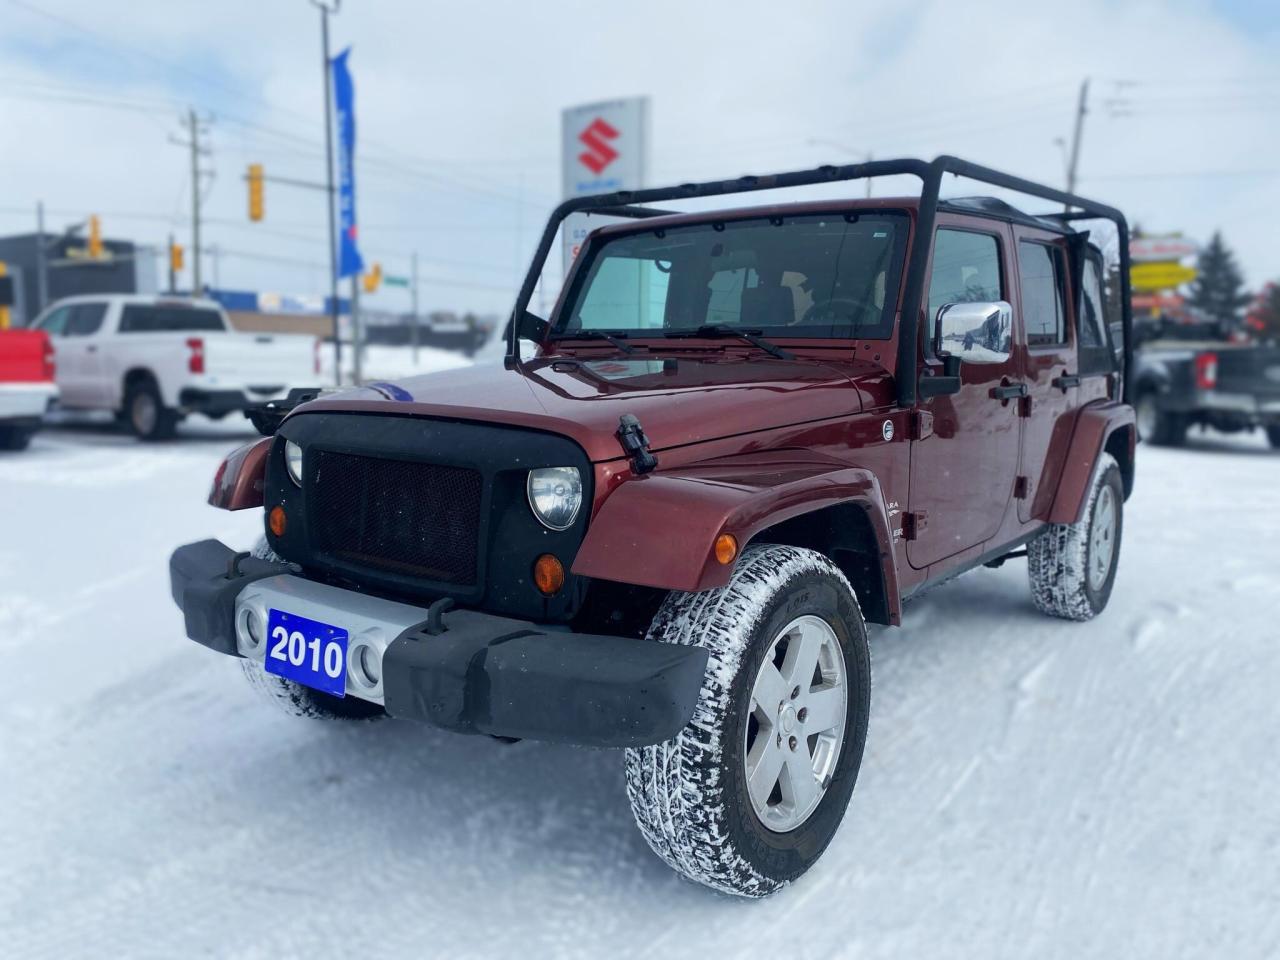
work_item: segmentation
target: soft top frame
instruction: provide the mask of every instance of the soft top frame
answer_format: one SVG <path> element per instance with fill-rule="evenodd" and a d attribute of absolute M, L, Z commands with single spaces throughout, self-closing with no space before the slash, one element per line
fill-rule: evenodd
<path fill-rule="evenodd" d="M 1126 218 L 1118 209 L 1065 191 L 944 154 L 931 162 L 910 158 L 821 166 L 815 169 L 593 195 L 572 198 L 559 204 L 550 216 L 517 297 L 508 331 L 506 367 L 521 369 L 518 345 L 519 329 L 562 222 L 572 213 L 581 212 L 640 219 L 669 215 L 673 212 L 642 205 L 674 200 L 738 194 L 896 175 L 914 175 L 922 181 L 916 227 L 908 264 L 898 344 L 896 385 L 898 403 L 905 408 L 914 407 L 919 396 L 916 370 L 920 347 L 920 313 L 925 293 L 926 272 L 943 176 L 951 174 L 1064 205 L 1065 211 L 1044 216 L 1065 222 L 1093 218 L 1113 221 L 1118 231 L 1123 339 L 1123 400 L 1131 403 L 1133 354 L 1129 272 L 1129 232 Z M 975 209 L 974 216 L 991 216 Z"/>

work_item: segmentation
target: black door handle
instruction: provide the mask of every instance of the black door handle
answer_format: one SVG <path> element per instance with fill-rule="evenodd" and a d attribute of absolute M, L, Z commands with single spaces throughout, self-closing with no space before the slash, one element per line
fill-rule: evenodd
<path fill-rule="evenodd" d="M 1070 388 L 1080 386 L 1082 379 L 1079 375 L 1073 374 L 1065 374 L 1053 380 L 1051 385 L 1059 388 L 1065 393 Z"/>
<path fill-rule="evenodd" d="M 1029 391 L 1026 383 L 1014 383 L 1016 384 L 1003 385 L 994 387 L 989 391 L 992 398 L 1004 401 L 1024 397 L 1028 395 Z"/>

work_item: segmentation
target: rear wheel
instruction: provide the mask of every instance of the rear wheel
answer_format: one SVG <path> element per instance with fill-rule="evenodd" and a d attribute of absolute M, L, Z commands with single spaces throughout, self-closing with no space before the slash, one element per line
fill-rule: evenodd
<path fill-rule="evenodd" d="M 865 625 L 851 587 L 837 568 L 820 553 L 791 547 L 762 545 L 745 550 L 727 587 L 705 593 L 669 595 L 649 630 L 650 639 L 709 648 L 710 660 L 694 717 L 671 742 L 626 750 L 627 791 L 636 821 L 649 846 L 674 869 L 689 878 L 724 892 L 753 897 L 766 896 L 807 871 L 823 853 L 844 817 L 862 759 L 869 709 L 870 667 Z"/>
<path fill-rule="evenodd" d="M 1123 486 L 1118 464 L 1110 454 L 1103 454 L 1081 520 L 1071 524 L 1054 524 L 1042 535 L 1028 545 L 1028 567 L 1034 603 L 1041 612 L 1064 619 L 1088 620 L 1100 613 L 1109 601 L 1117 569 L 1123 525 Z"/>
<path fill-rule="evenodd" d="M 1273 425 L 1266 428 L 1266 432 L 1271 448 L 1280 450 L 1280 425 Z"/>
<path fill-rule="evenodd" d="M 1179 446 L 1184 444 L 1188 425 L 1185 415 L 1163 410 L 1158 405 L 1156 392 L 1148 389 L 1139 396 L 1136 409 L 1138 430 L 1140 438 L 1155 445 L 1170 446 Z"/>
<path fill-rule="evenodd" d="M 169 439 L 174 436 L 180 417 L 176 410 L 165 407 L 157 384 L 152 378 L 146 377 L 132 380 L 126 390 L 123 414 L 127 425 L 136 436 L 145 441 L 155 441 Z"/>
<path fill-rule="evenodd" d="M 291 716 L 330 720 L 360 720 L 375 719 L 386 715 L 384 708 L 377 704 L 354 697 L 336 697 L 267 672 L 257 660 L 242 658 L 238 661 L 246 680 L 260 695 Z M 254 557 L 275 562 L 285 562 L 272 550 L 262 537 L 251 552 Z"/>
<path fill-rule="evenodd" d="M 19 451 L 24 449 L 29 445 L 30 439 L 34 431 L 29 428 L 9 425 L 0 425 L 0 450 L 11 451 Z"/>

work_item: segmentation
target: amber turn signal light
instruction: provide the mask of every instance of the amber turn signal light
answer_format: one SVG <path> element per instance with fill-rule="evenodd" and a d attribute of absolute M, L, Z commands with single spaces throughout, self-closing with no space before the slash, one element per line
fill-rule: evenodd
<path fill-rule="evenodd" d="M 727 565 L 733 562 L 738 552 L 738 542 L 732 534 L 723 533 L 717 537 L 714 546 L 715 557 L 720 564 Z"/>
<path fill-rule="evenodd" d="M 287 520 L 285 512 L 282 506 L 278 505 L 271 509 L 269 513 L 268 520 L 270 531 L 277 537 L 282 537 L 286 531 Z"/>
<path fill-rule="evenodd" d="M 534 581 L 537 588 L 544 596 L 551 596 L 560 591 L 564 584 L 565 576 L 562 564 L 556 557 L 550 554 L 543 554 L 537 558 L 534 567 Z"/>

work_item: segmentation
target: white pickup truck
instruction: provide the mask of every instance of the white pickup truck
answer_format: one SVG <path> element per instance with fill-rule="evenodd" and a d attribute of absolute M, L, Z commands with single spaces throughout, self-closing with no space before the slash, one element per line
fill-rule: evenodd
<path fill-rule="evenodd" d="M 217 418 L 287 396 L 292 388 L 316 388 L 319 383 L 319 342 L 310 336 L 234 332 L 223 309 L 212 300 L 142 295 L 90 295 L 67 298 L 50 305 L 33 324 L 48 333 L 54 347 L 61 408 L 112 411 L 144 441 L 171 437 L 179 421 L 190 412 Z"/>

